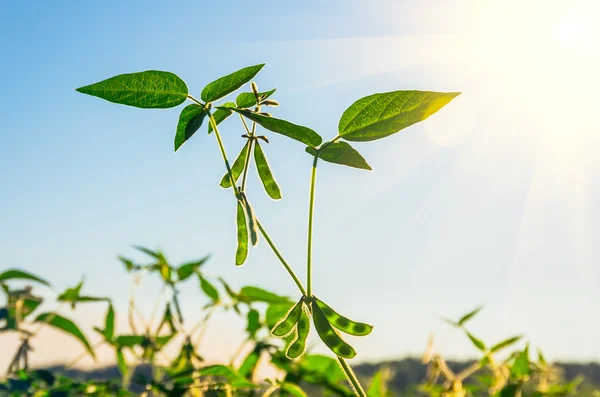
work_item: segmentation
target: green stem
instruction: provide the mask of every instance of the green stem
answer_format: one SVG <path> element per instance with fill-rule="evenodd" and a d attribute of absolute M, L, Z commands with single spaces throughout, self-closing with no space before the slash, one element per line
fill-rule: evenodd
<path fill-rule="evenodd" d="M 289 265 L 285 260 L 257 218 L 257 225 L 262 234 L 269 245 L 294 281 L 303 295 L 306 295 L 306 291 L 297 277 Z M 229 177 L 233 182 L 233 176 L 221 138 L 215 121 L 212 115 L 208 112 L 209 120 L 215 133 L 221 152 L 224 161 L 226 166 Z M 236 185 L 232 184 L 236 198 L 239 197 L 239 192 Z"/>
<path fill-rule="evenodd" d="M 344 358 L 337 356 L 339 362 L 341 367 L 352 387 L 357 397 L 367 397 L 367 395 L 360 384 L 354 373 L 350 367 L 344 359 Z"/>
<path fill-rule="evenodd" d="M 257 219 L 257 225 L 261 233 L 273 251 L 294 281 L 303 296 L 307 294 L 302 284 L 289 265 L 285 260 L 277 248 L 264 228 L 261 223 Z"/>
<path fill-rule="evenodd" d="M 314 158 L 312 169 L 311 177 L 310 194 L 309 204 L 308 225 L 308 232 L 307 255 L 307 292 L 308 296 L 312 296 L 312 234 L 313 224 L 314 202 L 315 192 L 316 178 L 316 174 L 318 158 L 318 153 Z"/>

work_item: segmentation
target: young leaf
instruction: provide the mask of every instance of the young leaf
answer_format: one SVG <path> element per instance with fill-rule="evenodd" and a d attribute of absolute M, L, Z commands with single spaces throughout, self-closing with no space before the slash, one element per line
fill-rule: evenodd
<path fill-rule="evenodd" d="M 511 345 L 519 341 L 522 337 L 523 336 L 515 336 L 498 343 L 490 348 L 490 353 L 494 353 Z"/>
<path fill-rule="evenodd" d="M 174 143 L 175 152 L 189 139 L 193 136 L 196 131 L 200 128 L 207 114 L 204 108 L 196 104 L 190 104 L 183 109 L 181 113 L 178 121 Z"/>
<path fill-rule="evenodd" d="M 206 102 L 212 102 L 219 99 L 236 90 L 256 76 L 257 73 L 263 68 L 265 64 L 261 64 L 257 65 L 251 66 L 239 70 L 226 76 L 220 78 L 210 83 L 202 90 L 201 99 Z"/>
<path fill-rule="evenodd" d="M 350 359 L 356 356 L 355 350 L 341 338 L 328 321 L 325 315 L 318 304 L 313 300 L 312 305 L 311 303 L 314 324 L 318 334 L 324 343 L 337 355 L 344 358 Z"/>
<path fill-rule="evenodd" d="M 510 370 L 512 376 L 516 378 L 520 378 L 531 374 L 531 369 L 529 365 L 529 346 L 525 347 L 524 351 L 520 352 L 514 362 Z"/>
<path fill-rule="evenodd" d="M 289 347 L 286 354 L 289 358 L 294 359 L 300 357 L 304 353 L 306 346 L 306 341 L 309 333 L 310 327 L 310 322 L 306 312 L 302 307 L 300 318 L 296 326 L 296 331 L 297 337 L 293 343 Z"/>
<path fill-rule="evenodd" d="M 258 302 L 271 303 L 269 304 L 278 303 L 282 303 L 290 301 L 287 297 L 281 296 L 276 294 L 257 287 L 250 286 L 246 286 L 241 289 L 238 298 L 239 300 L 247 303 Z"/>
<path fill-rule="evenodd" d="M 91 85 L 86 86 L 76 89 L 78 92 L 98 97 L 111 102 L 141 108 L 169 108 L 177 106 L 181 104 L 186 100 L 188 93 L 188 88 L 183 80 L 173 73 L 162 71 L 150 70 L 148 71 L 118 75 Z"/>
<path fill-rule="evenodd" d="M 454 92 L 447 93 L 424 91 L 395 91 L 384 93 L 374 94 L 360 99 L 353 103 L 343 114 L 340 120 L 338 128 L 339 134 L 348 141 L 369 141 L 384 138 L 425 119 L 436 112 L 461 93 Z"/>
<path fill-rule="evenodd" d="M 261 328 L 260 319 L 260 315 L 258 311 L 254 309 L 252 309 L 248 311 L 247 316 L 247 326 L 246 330 L 249 334 L 251 338 L 255 337 L 257 331 Z"/>
<path fill-rule="evenodd" d="M 0 273 L 0 282 L 1 282 L 13 279 L 18 279 L 25 280 L 34 281 L 49 287 L 52 286 L 48 282 L 32 274 L 22 271 L 15 269 L 10 269 Z"/>
<path fill-rule="evenodd" d="M 252 92 L 243 92 L 238 95 L 236 99 L 236 103 L 238 108 L 249 108 L 254 106 L 258 104 L 256 99 L 256 95 Z M 277 89 L 273 89 L 268 91 L 264 92 L 258 94 L 261 101 L 266 99 L 270 97 Z"/>
<path fill-rule="evenodd" d="M 287 121 L 254 113 L 243 109 L 232 109 L 252 121 L 254 121 L 264 128 L 273 132 L 281 134 L 310 146 L 316 147 L 322 143 L 322 137 L 310 128 L 294 124 Z"/>
<path fill-rule="evenodd" d="M 72 321 L 61 316 L 55 313 L 46 312 L 41 314 L 36 317 L 35 322 L 45 323 L 62 331 L 72 336 L 80 341 L 84 346 L 89 354 L 95 359 L 95 354 L 91 346 L 84 335 L 76 325 Z"/>
<path fill-rule="evenodd" d="M 339 330 L 348 334 L 356 336 L 364 336 L 370 334 L 373 328 L 371 325 L 364 323 L 352 321 L 336 312 L 329 306 L 315 297 L 314 299 L 330 324 Z"/>
<path fill-rule="evenodd" d="M 287 382 L 282 382 L 280 385 L 281 389 L 286 392 L 295 397 L 307 397 L 307 394 L 297 385 L 293 383 Z"/>
<path fill-rule="evenodd" d="M 236 183 L 243 171 L 245 164 L 246 157 L 249 149 L 250 143 L 249 139 L 244 146 L 231 167 L 231 172 Z M 220 184 L 221 187 L 226 188 L 230 188 L 232 185 L 231 179 L 227 171 L 222 178 Z"/>
<path fill-rule="evenodd" d="M 298 322 L 301 316 L 302 312 L 303 300 L 300 300 L 285 317 L 280 320 L 276 326 L 272 329 L 271 333 L 276 336 L 282 337 L 288 335 L 292 331 L 294 327 Z"/>
<path fill-rule="evenodd" d="M 230 116 L 234 112 L 227 108 L 236 107 L 236 104 L 232 102 L 228 102 L 223 104 L 222 104 L 220 108 L 215 111 L 212 116 L 217 126 L 218 125 Z M 212 124 L 209 121 L 208 126 L 208 133 L 210 134 L 213 130 Z"/>
<path fill-rule="evenodd" d="M 484 352 L 486 351 L 486 345 L 479 339 L 473 336 L 471 333 L 467 332 L 466 333 L 467 335 L 475 347 L 481 351 Z"/>
<path fill-rule="evenodd" d="M 323 147 L 319 152 L 319 158 L 327 162 L 343 165 L 366 170 L 372 170 L 360 153 L 353 148 L 346 142 L 336 142 Z M 309 146 L 304 150 L 313 156 L 318 152 L 313 148 Z"/>
<path fill-rule="evenodd" d="M 193 274 L 197 272 L 199 268 L 203 265 L 210 259 L 210 255 L 208 255 L 196 261 L 186 263 L 181 265 L 177 270 L 178 280 L 183 281 L 190 277 Z"/>
<path fill-rule="evenodd" d="M 256 141 L 254 151 L 254 155 L 255 161 L 260 178 L 267 193 L 272 199 L 277 200 L 281 199 L 281 192 L 279 186 L 274 178 L 265 155 L 258 141 Z"/>
<path fill-rule="evenodd" d="M 106 339 L 106 340 L 110 341 L 112 340 L 114 336 L 115 322 L 115 315 L 113 306 L 110 302 L 108 308 L 108 310 L 106 315 L 105 324 L 104 335 Z"/>
<path fill-rule="evenodd" d="M 247 258 L 248 254 L 248 231 L 246 221 L 246 216 L 244 207 L 240 201 L 238 201 L 237 206 L 237 237 L 238 243 L 236 253 L 236 265 L 239 266 L 243 265 Z"/>
<path fill-rule="evenodd" d="M 206 295 L 214 301 L 218 301 L 219 299 L 219 293 L 217 289 L 207 280 L 201 275 L 199 274 L 198 276 L 200 283 L 201 288 Z"/>
<path fill-rule="evenodd" d="M 468 321 L 472 318 L 482 310 L 482 307 L 479 307 L 477 308 L 460 318 L 457 324 L 460 326 L 462 326 Z"/>

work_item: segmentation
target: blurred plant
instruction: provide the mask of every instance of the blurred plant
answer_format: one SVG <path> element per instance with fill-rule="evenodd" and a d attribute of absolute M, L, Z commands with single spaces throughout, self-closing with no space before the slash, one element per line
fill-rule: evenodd
<path fill-rule="evenodd" d="M 506 355 L 505 359 L 498 359 L 496 355 L 517 343 L 523 338 L 519 335 L 510 337 L 489 347 L 480 339 L 476 337 L 466 328 L 466 324 L 480 312 L 481 306 L 463 316 L 457 321 L 443 320 L 462 331 L 482 356 L 462 371 L 455 373 L 449 368 L 444 358 L 433 351 L 433 337 L 429 342 L 428 347 L 422 359 L 423 363 L 428 365 L 427 377 L 419 388 L 420 391 L 432 397 L 460 397 L 478 395 L 485 395 L 503 397 L 540 396 L 564 396 L 573 395 L 582 379 L 578 378 L 566 383 L 563 382 L 559 368 L 550 365 L 539 350 L 537 362 L 530 360 L 529 343 L 521 350 L 515 350 Z"/>

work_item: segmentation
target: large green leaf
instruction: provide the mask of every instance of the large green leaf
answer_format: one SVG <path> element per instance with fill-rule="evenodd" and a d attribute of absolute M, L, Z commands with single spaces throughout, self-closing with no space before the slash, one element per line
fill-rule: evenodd
<path fill-rule="evenodd" d="M 257 287 L 250 286 L 246 286 L 241 289 L 238 296 L 238 300 L 250 303 L 254 302 L 275 303 L 283 303 L 289 301 L 288 297 L 281 296 L 276 294 Z"/>
<path fill-rule="evenodd" d="M 192 104 L 185 107 L 181 112 L 177 126 L 174 142 L 174 148 L 176 152 L 187 140 L 191 138 L 194 134 L 201 126 L 207 114 L 204 108 L 196 104 Z"/>
<path fill-rule="evenodd" d="M 322 143 L 322 139 L 320 135 L 310 128 L 294 124 L 290 122 L 272 117 L 267 116 L 240 109 L 232 109 L 245 117 L 259 124 L 264 128 L 273 132 L 281 134 L 310 146 L 315 147 Z"/>
<path fill-rule="evenodd" d="M 343 165 L 366 170 L 373 170 L 367 163 L 365 159 L 351 146 L 346 142 L 336 142 L 331 144 L 328 144 L 318 151 L 319 158 L 327 162 Z M 313 147 L 308 146 L 305 151 L 313 156 L 318 152 Z"/>
<path fill-rule="evenodd" d="M 48 282 L 36 276 L 26 272 L 20 270 L 14 269 L 10 269 L 0 273 L 0 282 L 5 281 L 12 279 L 17 279 L 33 281 L 40 283 L 47 286 L 52 286 Z"/>
<path fill-rule="evenodd" d="M 249 108 L 258 104 L 256 96 L 253 92 L 242 92 L 237 96 L 236 100 L 236 104 L 238 108 Z M 264 92 L 258 94 L 259 100 L 262 101 L 270 97 L 277 89 L 273 89 L 268 91 Z"/>
<path fill-rule="evenodd" d="M 258 65 L 250 66 L 239 70 L 235 72 L 220 78 L 210 83 L 202 90 L 201 99 L 206 102 L 212 102 L 219 99 L 236 90 L 248 82 L 263 68 L 265 64 L 260 64 Z"/>
<path fill-rule="evenodd" d="M 118 75 L 91 85 L 86 86 L 76 89 L 79 92 L 101 98 L 111 102 L 142 108 L 169 108 L 177 106 L 181 104 L 186 100 L 188 93 L 188 88 L 183 80 L 173 73 L 162 71 L 150 70 L 148 71 Z"/>
<path fill-rule="evenodd" d="M 453 92 L 448 93 L 424 91 L 396 91 L 384 93 L 374 94 L 360 99 L 354 103 L 343 113 L 338 126 L 339 134 L 345 139 L 351 141 L 369 141 L 384 138 L 416 123 L 426 119 L 444 106 L 461 93 Z"/>
<path fill-rule="evenodd" d="M 256 141 L 254 151 L 254 157 L 257 168 L 258 173 L 261 180 L 266 191 L 270 198 L 274 200 L 278 200 L 282 197 L 280 189 L 274 177 L 270 167 L 267 159 L 258 141 Z"/>
<path fill-rule="evenodd" d="M 236 104 L 232 102 L 225 103 L 218 109 L 212 114 L 212 116 L 217 126 L 218 125 L 230 116 L 234 112 L 228 108 L 236 107 Z M 212 124 L 210 122 L 208 125 L 208 133 L 210 134 L 213 130 Z"/>
<path fill-rule="evenodd" d="M 90 355 L 95 358 L 95 354 L 90 344 L 85 336 L 77 326 L 77 325 L 70 320 L 59 315 L 55 313 L 46 312 L 41 314 L 36 317 L 35 322 L 45 323 L 62 331 L 72 336 L 80 341 L 84 346 Z"/>

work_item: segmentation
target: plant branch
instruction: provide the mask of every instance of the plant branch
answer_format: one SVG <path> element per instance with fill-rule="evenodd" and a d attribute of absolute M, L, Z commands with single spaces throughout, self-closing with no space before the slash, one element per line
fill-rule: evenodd
<path fill-rule="evenodd" d="M 292 278 L 296 284 L 302 295 L 306 295 L 307 293 L 302 284 L 287 262 L 285 260 L 273 242 L 261 223 L 257 218 L 257 225 L 261 233 L 273 251 L 287 271 Z"/>
<path fill-rule="evenodd" d="M 314 203 L 315 192 L 316 178 L 317 164 L 318 160 L 318 154 L 314 156 L 311 176 L 310 193 L 309 205 L 308 222 L 308 231 L 307 254 L 307 292 L 308 296 L 312 296 L 312 233 L 313 225 Z"/>
<path fill-rule="evenodd" d="M 350 367 L 344 359 L 344 358 L 337 356 L 339 362 L 342 369 L 351 385 L 357 397 L 367 397 L 367 395 L 360 384 L 356 376 Z"/>

